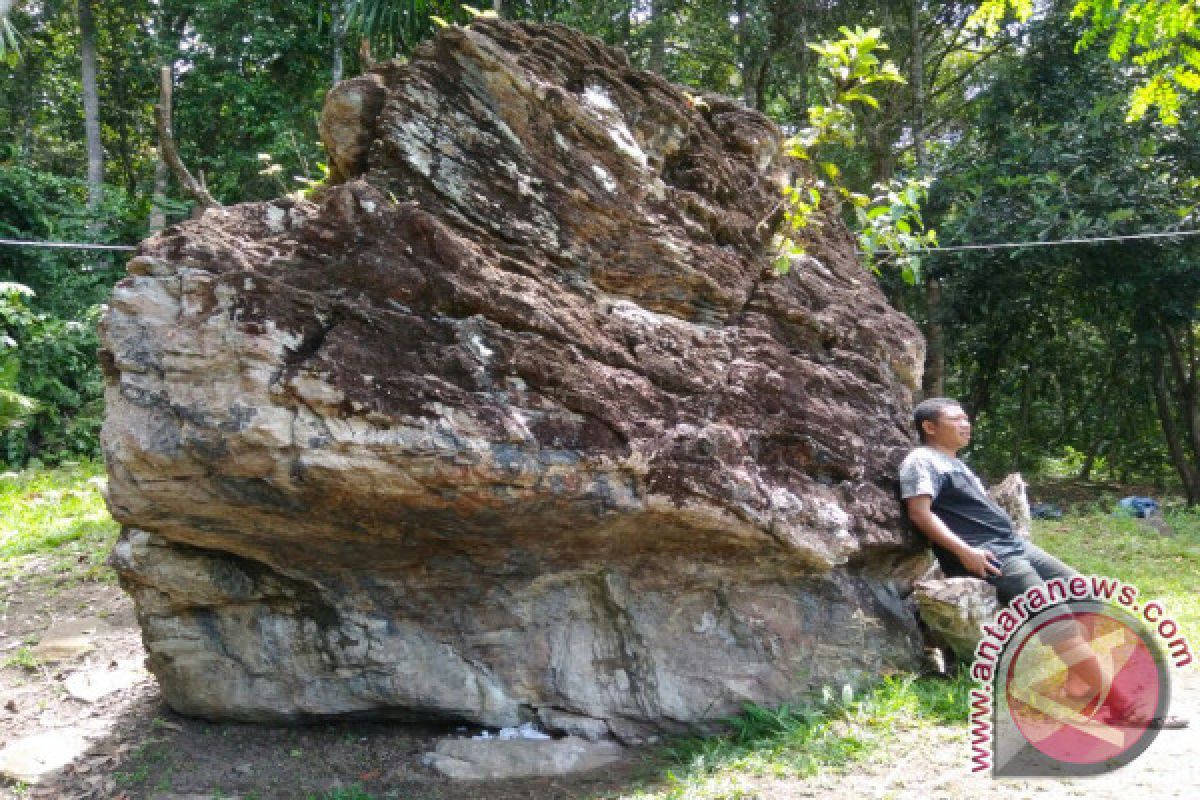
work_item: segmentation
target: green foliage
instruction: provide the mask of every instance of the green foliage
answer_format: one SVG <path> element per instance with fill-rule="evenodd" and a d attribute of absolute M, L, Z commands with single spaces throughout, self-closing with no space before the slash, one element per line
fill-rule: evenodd
<path fill-rule="evenodd" d="M 1129 59 L 1149 75 L 1132 90 L 1127 121 L 1141 120 L 1151 108 L 1157 108 L 1159 120 L 1168 125 L 1179 125 L 1183 94 L 1200 92 L 1200 38 L 1196 35 L 1200 26 L 1200 4 L 1193 0 L 1079 0 L 1072 11 L 1072 17 L 1088 20 L 1090 27 L 1077 43 L 1077 51 L 1089 47 L 1105 36 L 1109 37 L 1108 55 L 1115 61 Z"/>
<path fill-rule="evenodd" d="M 964 671 L 947 680 L 893 674 L 863 692 L 854 692 L 849 685 L 835 691 L 827 687 L 822 698 L 810 704 L 775 708 L 748 705 L 742 714 L 727 721 L 730 731 L 722 736 L 678 739 L 664 749 L 666 760 L 661 769 L 667 786 L 633 794 L 635 800 L 692 800 L 726 797 L 732 783 L 744 776 L 805 777 L 831 767 L 840 767 L 867 755 L 901 730 L 947 724 L 964 726 L 967 716 L 967 697 L 972 684 Z"/>
<path fill-rule="evenodd" d="M 33 314 L 24 329 L 14 331 L 21 368 L 18 385 L 21 391 L 37 401 L 39 407 L 27 424 L 0 437 L 4 459 L 11 464 L 23 464 L 35 456 L 44 463 L 54 464 L 62 459 L 99 456 L 99 432 L 103 415 L 103 382 L 95 355 L 99 344 L 96 327 L 101 311 L 100 306 L 93 306 L 82 314 L 80 320 L 64 320 L 48 314 Z"/>
<path fill-rule="evenodd" d="M 106 192 L 102 206 L 93 215 L 86 207 L 87 191 L 84 182 L 0 160 L 0 237 L 39 241 L 88 241 L 100 243 L 124 243 L 138 239 L 148 207 L 116 188 Z M 124 257 L 118 253 L 72 250 L 44 249 L 5 246 L 0 248 L 0 281 L 15 281 L 31 288 L 42 310 L 67 319 L 78 318 L 87 308 L 105 300 L 117 279 L 124 274 Z"/>
<path fill-rule="evenodd" d="M 464 24 L 484 13 L 464 3 L 423 0 L 348 0 L 345 6 L 347 27 L 372 42 L 379 61 L 397 54 L 408 55 L 422 41 L 434 34 L 438 28 L 454 24 Z"/>
<path fill-rule="evenodd" d="M 861 104 L 874 109 L 879 108 L 879 102 L 873 93 L 875 87 L 906 82 L 893 63 L 881 60 L 876 53 L 888 49 L 878 28 L 865 30 L 860 27 L 853 29 L 843 26 L 839 30 L 843 38 L 807 45 L 818 54 L 818 81 L 825 104 L 809 107 L 809 126 L 788 141 L 789 152 L 795 157 L 809 159 L 820 147 L 832 144 L 854 144 L 856 133 L 854 104 Z"/>
<path fill-rule="evenodd" d="M 1069 446 L 1085 454 L 1082 464 L 1104 465 L 1122 480 L 1166 481 L 1170 473 L 1149 376 L 1162 346 L 1161 329 L 1176 329 L 1195 315 L 1200 294 L 1200 250 L 1194 240 L 942 253 L 933 266 L 942 283 L 941 321 L 948 341 L 948 391 L 962 399 L 977 417 L 973 459 L 994 476 L 1016 468 L 1030 473 Z M 936 180 L 925 211 L 946 239 L 958 242 L 1016 242 L 1100 236 L 1180 227 L 1200 202 L 1194 179 L 1200 169 L 1200 155 L 1193 146 L 1195 119 L 1170 130 L 1147 121 L 1134 125 L 1125 122 L 1122 103 L 1135 78 L 1099 52 L 1072 53 L 1076 33 L 1062 16 L 1031 23 L 1022 56 L 997 65 L 955 147 L 935 151 Z"/>
<path fill-rule="evenodd" d="M 817 221 L 824 189 L 846 201 L 853 210 L 858 244 L 868 266 L 874 269 L 880 252 L 896 258 L 906 282 L 915 282 L 920 261 L 913 252 L 936 243 L 936 232 L 925 229 L 919 206 L 929 184 L 925 181 L 895 180 L 873 186 L 874 197 L 852 191 L 840 182 L 841 170 L 832 160 L 821 160 L 819 154 L 831 146 L 852 147 L 858 136 L 856 105 L 878 110 L 880 104 L 873 92 L 886 85 L 905 83 L 894 64 L 880 59 L 877 53 L 887 49 L 879 29 L 839 28 L 843 38 L 808 45 L 819 57 L 821 90 L 826 102 L 809 108 L 809 126 L 787 141 L 790 156 L 806 160 L 817 159 L 817 166 L 824 177 L 816 179 L 815 186 L 789 186 L 784 189 L 785 206 L 783 231 L 777 239 L 776 272 L 786 273 L 793 258 L 804 254 L 804 246 L 796 241 L 799 233 Z"/>
<path fill-rule="evenodd" d="M 1141 81 L 1129 91 L 1130 106 L 1125 119 L 1130 122 L 1140 121 L 1153 107 L 1157 109 L 1158 120 L 1167 125 L 1179 125 L 1181 108 L 1185 95 L 1200 92 L 1200 39 L 1196 33 L 1200 26 L 1200 4 L 1193 0 L 1077 0 L 1071 11 L 1071 18 L 1086 21 L 1088 25 L 1076 43 L 1076 52 L 1083 51 L 1103 39 L 1108 39 L 1107 53 L 1115 61 L 1128 61 L 1140 68 Z M 992 36 L 1004 20 L 1013 18 L 1024 23 L 1031 18 L 1034 8 L 1033 0 L 984 0 L 971 19 L 971 24 Z"/>
<path fill-rule="evenodd" d="M 0 337 L 0 428 L 7 429 L 21 426 L 40 407 L 37 401 L 17 391 L 21 367 L 16 340 L 6 333 Z M 20 283 L 0 283 L 0 325 L 5 331 L 10 327 L 10 321 L 20 320 L 25 313 L 24 298 L 33 294 L 32 290 Z"/>
<path fill-rule="evenodd" d="M 23 646 L 16 650 L 13 654 L 7 657 L 3 663 L 5 667 L 11 666 L 20 667 L 30 671 L 34 671 L 38 669 L 41 663 L 34 654 L 31 647 Z"/>
<path fill-rule="evenodd" d="M 852 201 L 856 217 L 858 246 L 867 264 L 873 268 L 878 257 L 894 258 L 906 284 L 916 284 L 920 277 L 920 262 L 919 251 L 937 244 L 936 230 L 927 229 L 922 216 L 921 205 L 927 196 L 929 179 L 917 180 L 909 178 L 875 185 L 876 194 L 865 202 Z"/>
<path fill-rule="evenodd" d="M 20 56 L 19 38 L 17 32 L 6 14 L 0 14 L 0 60 L 4 61 L 8 66 L 15 66 Z"/>
<path fill-rule="evenodd" d="M 970 17 L 967 23 L 970 28 L 980 30 L 988 37 L 992 37 L 997 34 L 1002 24 L 1010 20 L 1022 22 L 1028 21 L 1032 15 L 1034 8 L 1033 0 L 982 0 L 976 10 Z"/>
<path fill-rule="evenodd" d="M 65 458 L 98 455 L 98 433 L 102 418 L 103 382 L 94 356 L 98 344 L 95 329 L 100 307 L 91 308 L 81 321 L 64 320 L 48 314 L 34 312 L 25 303 L 31 291 L 11 282 L 0 295 L 0 392 L 0 417 L 6 428 L 0 432 L 0 452 L 8 464 L 24 464 L 30 457 L 41 454 L 42 460 L 52 463 Z"/>

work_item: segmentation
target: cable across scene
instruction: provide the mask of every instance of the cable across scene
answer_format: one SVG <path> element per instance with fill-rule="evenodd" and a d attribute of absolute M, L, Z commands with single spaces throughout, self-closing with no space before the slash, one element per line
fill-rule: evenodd
<path fill-rule="evenodd" d="M 1057 240 L 1041 240 L 1018 242 L 1008 242 L 953 245 L 916 248 L 907 252 L 916 253 L 978 251 L 983 250 L 997 250 L 1070 245 L 1186 237 L 1200 235 L 1200 230 L 1186 230 L 1170 232 L 1150 232 L 1134 234 L 1091 237 L 1070 238 Z M 874 250 L 873 255 L 884 255 L 893 252 L 885 250 Z"/>
<path fill-rule="evenodd" d="M 1142 240 L 1165 239 L 1195 236 L 1200 235 L 1200 229 L 1165 232 L 1150 232 L 1134 234 L 1014 242 L 983 243 L 939 246 L 918 248 L 907 252 L 920 253 L 953 252 L 999 250 L 1057 246 L 1092 244 Z M 136 251 L 136 246 L 130 245 L 24 240 L 0 238 L 0 245 L 39 248 L 100 250 L 107 251 Z M 886 250 L 872 251 L 874 255 L 887 255 L 893 252 Z"/>
<path fill-rule="evenodd" d="M 0 238 L 0 245 L 41 248 L 102 250 L 113 251 L 135 251 L 137 246 L 129 245 L 114 245 L 91 243 L 58 242 L 27 240 L 21 240 Z"/>

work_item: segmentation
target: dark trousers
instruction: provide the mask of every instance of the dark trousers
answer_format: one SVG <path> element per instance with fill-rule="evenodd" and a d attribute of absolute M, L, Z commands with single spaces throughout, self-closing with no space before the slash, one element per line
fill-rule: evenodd
<path fill-rule="evenodd" d="M 1039 585 L 1053 578 L 1063 578 L 1068 579 L 1080 573 L 1028 541 L 1022 541 L 1024 554 L 1001 559 L 1002 575 L 989 575 L 987 581 L 996 588 L 998 600 L 1001 607 L 1007 606 L 1013 599 L 1029 589 Z"/>

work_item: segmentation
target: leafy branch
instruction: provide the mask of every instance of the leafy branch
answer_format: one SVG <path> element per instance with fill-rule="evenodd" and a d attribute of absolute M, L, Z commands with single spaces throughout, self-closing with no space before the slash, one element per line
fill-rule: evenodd
<path fill-rule="evenodd" d="M 815 163 L 820 174 L 813 186 L 790 185 L 784 189 L 784 226 L 776 239 L 777 255 L 773 264 L 778 275 L 787 273 L 793 260 L 806 253 L 794 236 L 814 223 L 822 212 L 822 198 L 829 194 L 853 206 L 858 229 L 857 241 L 867 266 L 877 271 L 876 256 L 882 253 L 895 258 L 905 282 L 916 283 L 921 265 L 914 251 L 936 244 L 936 231 L 926 229 L 919 209 L 928 187 L 928 181 L 896 180 L 874 186 L 872 196 L 852 191 L 841 183 L 841 170 L 833 161 L 819 157 L 821 152 L 832 145 L 853 146 L 857 138 L 856 105 L 878 110 L 880 104 L 873 92 L 881 86 L 906 83 L 893 63 L 881 60 L 876 53 L 887 49 L 878 28 L 842 28 L 842 39 L 807 45 L 819 55 L 820 87 L 826 103 L 808 108 L 809 125 L 786 143 L 789 155 Z"/>
<path fill-rule="evenodd" d="M 1140 121 L 1152 108 L 1156 108 L 1159 121 L 1167 125 L 1179 125 L 1184 93 L 1200 93 L 1200 0 L 1077 0 L 1071 12 L 1072 19 L 1086 20 L 1088 27 L 1076 44 L 1077 53 L 1092 46 L 1103 37 L 1109 36 L 1108 55 L 1114 61 L 1127 61 L 1148 71 L 1147 77 L 1132 90 L 1126 122 Z M 985 0 L 971 17 L 970 25 L 991 37 L 1010 13 L 1019 23 L 1030 19 L 1034 8 L 1032 0 Z"/>

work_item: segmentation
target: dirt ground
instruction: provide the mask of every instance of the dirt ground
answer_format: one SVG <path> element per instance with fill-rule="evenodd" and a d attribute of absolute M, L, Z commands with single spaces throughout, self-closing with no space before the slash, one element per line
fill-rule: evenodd
<path fill-rule="evenodd" d="M 541 798 L 547 800 L 593 797 L 615 791 L 636 779 L 642 759 L 635 753 L 619 768 L 563 779 L 539 779 L 487 785 L 453 783 L 422 766 L 419 759 L 443 736 L 456 734 L 452 729 L 379 722 L 355 721 L 289 727 L 210 722 L 178 716 L 166 706 L 152 677 L 140 666 L 144 655 L 131 601 L 115 584 L 74 582 L 55 588 L 48 561 L 31 559 L 21 574 L 0 581 L 0 664 L 8 661 L 65 621 L 82 621 L 95 648 L 59 661 L 32 666 L 9 663 L 0 670 L 0 749 L 23 737 L 50 731 L 48 749 L 71 760 L 29 787 L 0 782 L 0 798 L 121 798 L 128 800 L 182 798 L 308 798 L 340 789 L 349 800 L 356 785 L 375 798 L 446 800 Z M 68 688 L 109 687 L 124 684 L 101 697 L 81 699 Z"/>
<path fill-rule="evenodd" d="M 456 731 L 391 723 L 357 721 L 290 727 L 207 722 L 178 716 L 166 707 L 152 677 L 141 667 L 143 652 L 130 601 L 115 584 L 75 582 L 65 575 L 56 586 L 50 561 L 33 558 L 18 575 L 0 578 L 0 663 L 7 663 L 0 671 L 0 748 L 27 736 L 49 731 L 48 746 L 67 761 L 36 785 L 0 784 L 0 798 L 119 798 L 126 800 L 197 800 L 201 798 L 303 799 L 342 789 L 341 797 L 352 800 L 355 784 L 373 797 L 412 800 L 514 800 L 521 798 L 560 800 L 620 796 L 651 777 L 647 753 L 632 752 L 620 767 L 564 778 L 482 784 L 450 782 L 421 765 L 421 755 L 433 749 L 436 739 Z M 1200 723 L 1182 731 L 1162 731 L 1147 753 L 1120 771 L 1093 779 L 1002 782 L 970 773 L 965 728 L 960 726 L 900 732 L 871 756 L 848 769 L 801 781 L 746 775 L 707 797 L 773 800 L 810 797 L 903 798 L 1011 798 L 1072 796 L 1126 800 L 1132 797 L 1189 798 L 1200 796 Z M 65 621 L 84 621 L 93 649 L 50 663 L 20 663 L 19 655 Z M 1172 711 L 1200 722 L 1200 673 L 1194 667 L 1177 676 Z"/>

